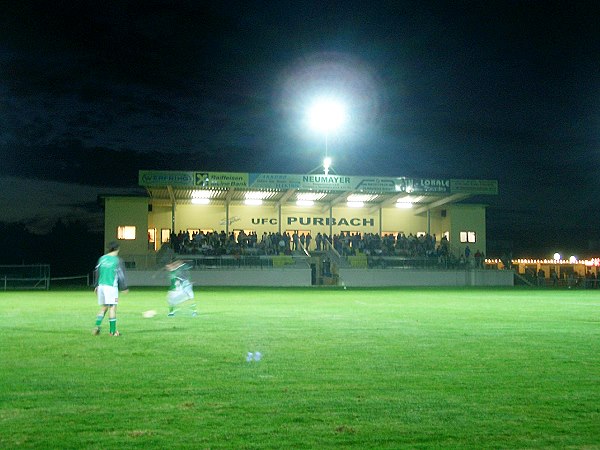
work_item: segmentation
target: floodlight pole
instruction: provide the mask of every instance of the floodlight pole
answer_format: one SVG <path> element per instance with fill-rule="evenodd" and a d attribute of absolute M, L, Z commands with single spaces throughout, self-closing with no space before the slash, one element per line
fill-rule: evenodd
<path fill-rule="evenodd" d="M 326 130 L 325 135 L 325 160 L 323 161 L 327 161 L 328 155 L 328 133 Z M 328 164 L 324 164 L 324 174 L 327 176 L 329 172 L 329 166 Z"/>

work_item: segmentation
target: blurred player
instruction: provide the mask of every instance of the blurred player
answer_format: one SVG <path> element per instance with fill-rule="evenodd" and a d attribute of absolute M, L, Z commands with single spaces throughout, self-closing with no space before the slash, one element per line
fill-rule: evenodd
<path fill-rule="evenodd" d="M 169 307 L 168 317 L 174 317 L 177 306 L 189 300 L 191 301 L 189 306 L 193 316 L 197 316 L 196 304 L 194 300 L 194 294 L 192 284 L 189 280 L 187 272 L 191 267 L 190 264 L 180 260 L 177 260 L 170 263 L 166 264 L 165 268 L 169 272 L 170 284 L 167 296 L 167 300 Z"/>
<path fill-rule="evenodd" d="M 99 335 L 101 328 L 101 324 L 107 311 L 109 312 L 109 332 L 110 336 L 119 336 L 120 334 L 116 328 L 117 316 L 116 312 L 120 290 L 124 293 L 129 292 L 126 284 L 124 266 L 122 260 L 118 257 L 119 249 L 119 244 L 116 242 L 111 242 L 108 246 L 108 252 L 99 258 L 98 262 L 95 269 L 95 291 L 101 308 L 96 319 L 96 325 L 93 331 L 93 335 Z"/>

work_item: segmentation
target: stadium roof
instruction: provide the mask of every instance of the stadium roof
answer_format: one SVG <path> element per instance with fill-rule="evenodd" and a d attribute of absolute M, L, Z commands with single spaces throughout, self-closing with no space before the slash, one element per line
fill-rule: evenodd
<path fill-rule="evenodd" d="M 391 177 L 375 177 L 309 174 L 305 175 L 291 174 L 212 172 L 139 171 L 139 184 L 146 189 L 153 202 L 173 204 L 190 204 L 196 199 L 210 199 L 211 204 L 225 204 L 242 202 L 249 198 L 259 199 L 275 207 L 287 204 L 294 204 L 299 200 L 312 200 L 324 210 L 347 201 L 363 201 L 365 207 L 375 209 L 393 206 L 398 202 L 412 204 L 415 213 L 421 213 L 451 203 L 462 201 L 474 196 L 498 194 L 497 180 L 473 180 L 455 179 Z"/>

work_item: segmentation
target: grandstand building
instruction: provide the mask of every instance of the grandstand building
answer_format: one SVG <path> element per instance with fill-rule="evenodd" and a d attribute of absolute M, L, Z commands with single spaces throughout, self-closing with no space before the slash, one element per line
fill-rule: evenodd
<path fill-rule="evenodd" d="M 148 195 L 139 197 L 117 196 L 103 196 L 105 215 L 105 241 L 120 240 L 121 254 L 131 268 L 142 269 L 155 266 L 161 254 L 182 254 L 202 265 L 209 259 L 215 265 L 215 257 L 228 258 L 262 257 L 261 265 L 266 261 L 275 266 L 301 259 L 312 269 L 310 284 L 335 284 L 339 282 L 340 268 L 363 267 L 378 261 L 389 267 L 401 264 L 439 264 L 442 251 L 446 252 L 444 261 L 460 261 L 468 245 L 472 255 L 478 252 L 486 254 L 486 199 L 498 194 L 497 180 L 351 176 L 332 174 L 289 174 L 188 171 L 144 171 L 139 171 L 139 184 Z M 323 261 L 330 259 L 334 270 L 330 277 L 323 276 Z M 285 247 L 280 247 L 274 236 L 286 236 Z M 420 247 L 405 243 L 425 241 L 430 245 Z M 225 239 L 228 243 L 227 248 L 216 250 L 214 243 L 222 245 Z"/>

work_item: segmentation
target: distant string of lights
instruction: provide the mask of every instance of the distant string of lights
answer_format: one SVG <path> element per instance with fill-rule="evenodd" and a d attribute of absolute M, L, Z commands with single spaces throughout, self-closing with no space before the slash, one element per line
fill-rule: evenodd
<path fill-rule="evenodd" d="M 595 258 L 584 260 L 580 260 L 575 257 L 572 257 L 568 259 L 515 259 L 511 260 L 513 265 L 522 264 L 531 264 L 554 265 L 580 265 L 600 267 L 600 258 Z M 485 263 L 493 265 L 496 264 L 503 263 L 501 259 L 485 259 Z"/>

